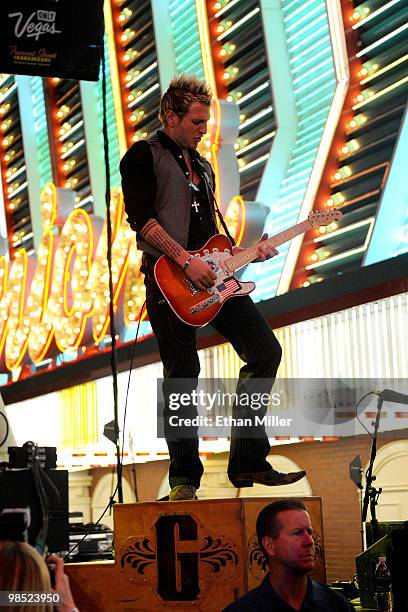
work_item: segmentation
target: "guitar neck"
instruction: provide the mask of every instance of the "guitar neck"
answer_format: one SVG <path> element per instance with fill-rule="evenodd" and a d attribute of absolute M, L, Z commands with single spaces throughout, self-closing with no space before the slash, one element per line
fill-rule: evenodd
<path fill-rule="evenodd" d="M 312 225 L 309 220 L 306 220 L 288 229 L 283 231 L 268 239 L 262 242 L 262 245 L 274 246 L 275 248 L 310 229 Z M 227 259 L 225 263 L 231 273 L 254 261 L 259 256 L 257 248 L 257 245 L 246 249 Z"/>

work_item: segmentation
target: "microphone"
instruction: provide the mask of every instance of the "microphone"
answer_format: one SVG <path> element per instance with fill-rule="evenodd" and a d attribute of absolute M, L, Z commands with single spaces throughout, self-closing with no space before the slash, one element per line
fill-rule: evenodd
<path fill-rule="evenodd" d="M 389 389 L 382 390 L 384 391 L 374 390 L 373 393 L 377 395 L 384 401 L 392 402 L 400 404 L 408 404 L 408 395 L 403 394 Z"/>

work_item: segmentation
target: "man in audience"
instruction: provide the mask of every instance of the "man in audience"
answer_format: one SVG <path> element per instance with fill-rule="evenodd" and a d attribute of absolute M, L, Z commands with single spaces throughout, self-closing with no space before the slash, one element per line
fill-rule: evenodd
<path fill-rule="evenodd" d="M 310 517 L 302 501 L 291 499 L 270 503 L 259 514 L 256 527 L 259 544 L 268 560 L 269 572 L 260 585 L 225 608 L 224 612 L 250 611 L 259 612 L 319 612 L 350 612 L 354 610 L 353 605 L 340 594 L 312 580 L 307 574 L 314 568 L 315 553 Z"/>

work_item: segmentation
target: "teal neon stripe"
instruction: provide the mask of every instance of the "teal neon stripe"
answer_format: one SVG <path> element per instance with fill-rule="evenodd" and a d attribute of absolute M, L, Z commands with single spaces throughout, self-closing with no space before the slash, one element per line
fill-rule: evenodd
<path fill-rule="evenodd" d="M 200 78 L 204 78 L 204 73 L 202 61 L 201 50 L 197 20 L 195 0 L 174 0 L 169 2 L 169 8 L 173 46 L 175 53 L 175 62 L 177 74 L 186 73 L 195 74 Z"/>
<path fill-rule="evenodd" d="M 296 223 L 326 123 L 336 86 L 335 70 L 325 0 L 311 0 L 307 3 L 300 0 L 282 0 L 281 7 L 286 37 L 297 120 L 297 132 L 284 179 L 282 181 L 277 201 L 269 203 L 270 213 L 266 220 L 264 231 L 271 235 L 288 228 Z M 244 272 L 243 280 L 256 280 L 256 289 L 252 295 L 256 301 L 267 299 L 275 296 L 289 246 L 287 242 L 279 248 L 279 255 L 266 262 L 253 266 Z M 274 169 L 269 166 L 268 171 L 273 173 Z M 279 113 L 277 119 L 279 131 Z"/>
<path fill-rule="evenodd" d="M 41 188 L 53 180 L 51 157 L 48 134 L 46 114 L 43 85 L 41 76 L 31 77 L 30 82 L 32 94 L 32 101 L 34 109 L 33 114 L 35 118 L 34 127 L 34 136 L 37 148 L 39 163 L 38 168 L 40 175 Z"/>
<path fill-rule="evenodd" d="M 363 264 L 365 266 L 408 252 L 408 184 L 406 180 L 406 170 L 408 163 L 408 112 L 405 112 L 394 154 L 390 171 L 383 193 L 373 232 Z"/>

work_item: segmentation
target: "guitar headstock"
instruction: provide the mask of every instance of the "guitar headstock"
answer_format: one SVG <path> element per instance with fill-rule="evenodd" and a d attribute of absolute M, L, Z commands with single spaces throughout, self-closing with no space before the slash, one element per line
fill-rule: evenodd
<path fill-rule="evenodd" d="M 316 227 L 323 226 L 330 224 L 331 222 L 340 220 L 342 217 L 341 211 L 337 210 L 332 210 L 330 211 L 311 211 L 308 216 L 308 219 L 312 227 Z"/>

